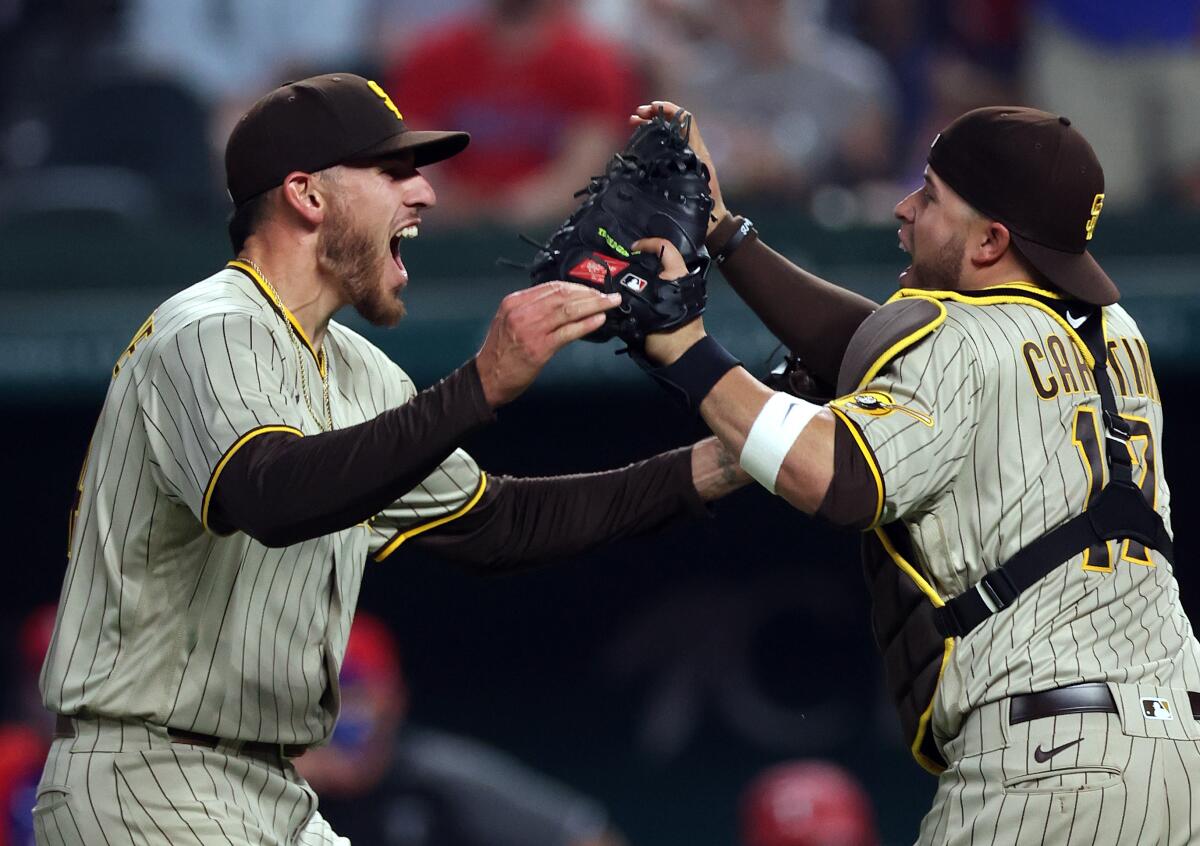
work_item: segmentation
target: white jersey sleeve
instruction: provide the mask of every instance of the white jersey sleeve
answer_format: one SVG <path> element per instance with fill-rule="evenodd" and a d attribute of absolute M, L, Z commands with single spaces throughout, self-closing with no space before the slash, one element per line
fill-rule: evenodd
<path fill-rule="evenodd" d="M 253 316 L 234 312 L 205 316 L 173 332 L 148 350 L 138 394 L 155 481 L 168 496 L 184 503 L 206 527 L 210 497 L 220 472 L 236 450 L 257 435 L 280 431 L 302 436 L 304 424 L 302 406 L 291 398 L 286 364 L 289 356 L 281 354 L 271 332 Z"/>

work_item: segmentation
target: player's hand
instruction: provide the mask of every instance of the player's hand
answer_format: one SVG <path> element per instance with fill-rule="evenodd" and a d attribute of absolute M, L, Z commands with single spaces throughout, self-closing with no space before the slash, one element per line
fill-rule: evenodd
<path fill-rule="evenodd" d="M 697 341 L 704 337 L 705 333 L 702 319 L 698 318 L 667 332 L 652 332 L 646 335 L 645 352 L 650 359 L 663 365 L 672 363 Z M 631 246 L 634 251 L 656 253 L 659 257 L 660 269 L 659 274 L 662 279 L 676 279 L 688 275 L 687 266 L 680 252 L 671 242 L 661 238 L 645 238 L 637 241 Z"/>
<path fill-rule="evenodd" d="M 708 167 L 710 178 L 709 183 L 714 203 L 708 229 L 709 233 L 728 212 L 724 203 L 716 172 L 715 165 L 702 137 L 695 115 L 691 115 L 690 132 L 687 139 L 689 146 Z M 635 126 L 648 121 L 662 109 L 663 115 L 669 120 L 679 113 L 686 115 L 691 114 L 675 103 L 655 100 L 648 104 L 638 106 L 630 117 L 630 124 Z"/>
<path fill-rule="evenodd" d="M 476 359 L 485 398 L 492 409 L 511 402 L 529 386 L 552 356 L 565 345 L 599 328 L 605 321 L 604 312 L 620 303 L 620 294 L 605 294 L 580 284 L 556 281 L 511 293 L 503 299 Z"/>

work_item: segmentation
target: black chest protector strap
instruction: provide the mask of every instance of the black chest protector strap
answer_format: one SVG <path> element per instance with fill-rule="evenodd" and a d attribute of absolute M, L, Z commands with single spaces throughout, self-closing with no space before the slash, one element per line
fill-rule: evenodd
<path fill-rule="evenodd" d="M 1133 479 L 1129 447 L 1130 432 L 1118 412 L 1112 386 L 1107 374 L 1107 348 L 1099 309 L 1091 309 L 1081 336 L 1095 359 L 1093 373 L 1102 404 L 1107 458 L 1110 481 L 1085 511 L 1031 543 L 964 593 L 947 601 L 944 606 L 935 610 L 935 623 L 944 637 L 963 637 L 991 615 L 1013 604 L 1020 594 L 1073 556 L 1093 545 L 1117 539 L 1132 539 L 1156 550 L 1172 563 L 1174 559 L 1172 542 L 1160 515 L 1153 509 Z"/>

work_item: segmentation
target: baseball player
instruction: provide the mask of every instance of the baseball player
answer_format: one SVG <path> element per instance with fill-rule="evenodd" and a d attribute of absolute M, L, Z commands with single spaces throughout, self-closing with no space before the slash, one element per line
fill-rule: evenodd
<path fill-rule="evenodd" d="M 1145 338 L 1118 301 L 1118 289 L 1086 250 L 1104 202 L 1103 174 L 1091 148 L 1066 118 L 1022 107 L 970 111 L 949 125 L 932 144 L 923 185 L 896 205 L 901 247 L 913 257 L 896 295 L 881 307 L 806 273 L 758 242 L 749 221 L 727 215 L 714 177 L 715 211 L 707 246 L 731 283 L 812 370 L 810 384 L 835 386 L 827 403 L 774 392 L 752 377 L 706 334 L 700 321 L 647 339 L 646 353 L 661 365 L 656 375 L 687 391 L 713 430 L 761 484 L 805 512 L 864 530 L 864 559 L 889 685 L 916 760 L 940 778 L 934 804 L 920 828 L 920 844 L 1178 844 L 1200 841 L 1200 692 L 1200 646 L 1180 605 L 1172 568 L 1170 501 L 1161 448 L 1162 408 Z M 640 249 L 664 249 L 664 274 L 683 274 L 683 262 L 663 241 L 652 241 Z M 642 106 L 634 120 L 647 120 L 655 110 Z M 690 142 L 707 159 L 698 131 Z"/>
<path fill-rule="evenodd" d="M 477 355 L 436 385 L 419 393 L 405 372 L 365 340 L 330 318 L 348 304 L 376 324 L 395 324 L 408 276 L 401 254 L 436 195 L 417 168 L 454 155 L 469 143 L 466 133 L 409 131 L 397 107 L 377 84 L 350 74 L 330 74 L 286 85 L 261 98 L 240 120 L 227 143 L 225 176 L 235 209 L 229 228 L 237 260 L 166 301 L 144 323 L 118 361 L 91 443 L 71 521 L 70 560 L 40 686 L 46 706 L 60 717 L 32 811 L 39 844 L 343 844 L 316 811 L 317 799 L 291 761 L 330 736 L 339 710 L 338 675 L 367 557 L 382 562 L 413 542 L 484 570 L 547 559 L 662 524 L 743 483 L 735 463 L 714 440 L 667 453 L 621 470 L 570 477 L 520 479 L 487 476 L 458 445 L 525 389 L 556 349 L 598 327 L 614 299 L 572 284 L 548 285 L 506 296 Z"/>

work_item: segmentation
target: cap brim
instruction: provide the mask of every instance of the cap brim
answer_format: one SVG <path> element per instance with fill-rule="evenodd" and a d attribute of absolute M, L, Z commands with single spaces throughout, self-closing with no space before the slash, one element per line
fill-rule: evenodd
<path fill-rule="evenodd" d="M 1011 237 L 1027 260 L 1052 283 L 1067 293 L 1084 302 L 1101 306 L 1114 304 L 1120 299 L 1120 293 L 1116 285 L 1087 251 L 1077 254 L 1053 249 L 1029 240 L 1011 231 Z"/>
<path fill-rule="evenodd" d="M 414 166 L 421 167 L 447 159 L 461 152 L 468 146 L 471 137 L 467 132 L 453 131 L 427 131 L 406 130 L 356 155 L 355 159 L 365 159 L 408 151 L 412 151 L 414 155 Z"/>

